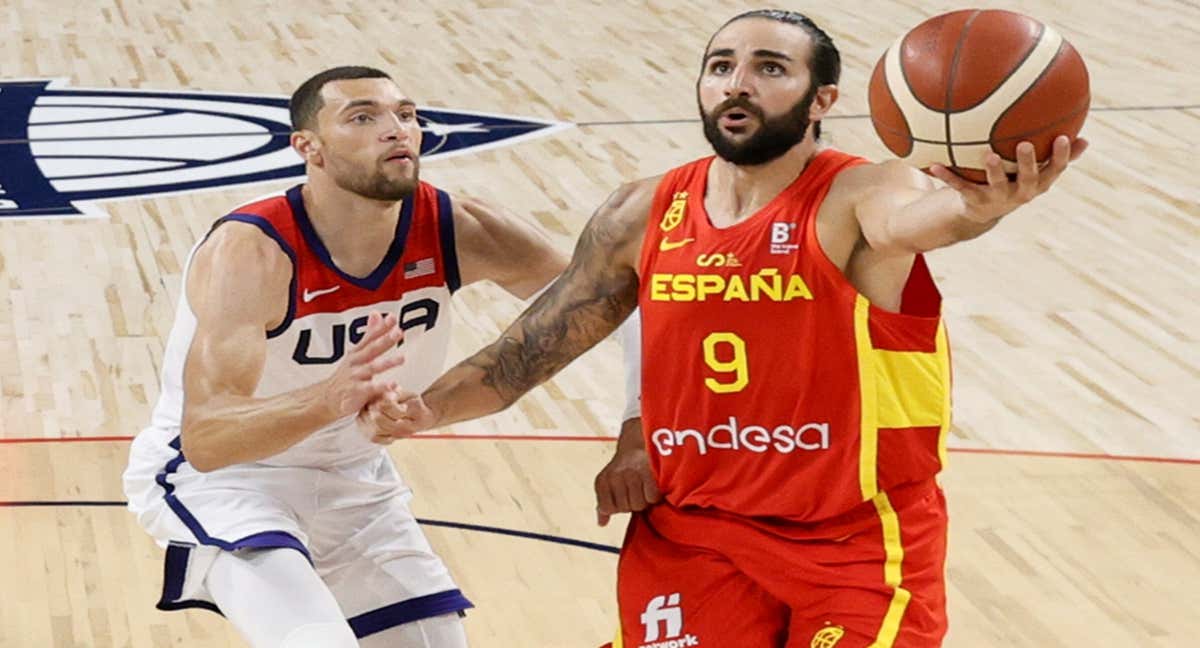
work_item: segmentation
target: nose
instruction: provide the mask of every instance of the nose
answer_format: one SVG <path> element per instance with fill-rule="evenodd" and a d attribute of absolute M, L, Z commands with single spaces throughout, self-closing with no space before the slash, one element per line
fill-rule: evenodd
<path fill-rule="evenodd" d="M 724 91 L 724 95 L 728 98 L 738 96 L 744 97 L 752 95 L 752 88 L 746 66 L 738 65 L 728 76 Z"/>
<path fill-rule="evenodd" d="M 398 116 L 390 113 L 385 121 L 386 126 L 381 134 L 381 139 L 385 141 L 395 141 L 403 139 L 408 139 L 409 133 Z"/>

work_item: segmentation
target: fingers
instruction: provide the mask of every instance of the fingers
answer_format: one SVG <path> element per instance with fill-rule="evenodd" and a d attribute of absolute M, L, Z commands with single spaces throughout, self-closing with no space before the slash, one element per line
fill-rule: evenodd
<path fill-rule="evenodd" d="M 644 499 L 647 505 L 656 503 L 661 501 L 662 497 L 661 493 L 653 476 L 647 468 L 642 478 L 642 486 Z"/>
<path fill-rule="evenodd" d="M 594 488 L 597 500 L 597 522 L 599 526 L 606 526 L 613 513 L 617 512 L 616 506 L 611 487 L 607 478 L 608 474 L 608 470 L 602 470 L 597 476 L 594 482 Z"/>
<path fill-rule="evenodd" d="M 1006 173 L 1004 172 L 1002 160 L 998 154 L 992 153 L 988 153 L 985 163 L 985 170 L 988 186 L 994 189 L 1002 189 L 1006 188 L 1009 182 Z"/>
<path fill-rule="evenodd" d="M 934 165 L 929 168 L 930 174 L 942 181 L 952 188 L 960 192 L 966 192 L 976 190 L 977 186 L 954 173 L 946 167 L 942 165 Z"/>
<path fill-rule="evenodd" d="M 352 349 L 348 355 L 347 361 L 354 365 L 369 363 L 388 350 L 395 347 L 403 337 L 402 331 L 397 327 L 397 319 L 392 315 L 388 315 L 382 318 L 382 323 L 373 328 L 369 320 L 364 336 Z M 373 313 L 371 317 L 377 317 Z"/>
<path fill-rule="evenodd" d="M 1044 192 L 1051 186 L 1067 167 L 1070 162 L 1072 153 L 1072 144 L 1067 136 L 1060 136 L 1055 139 L 1050 163 L 1043 172 L 1039 184 L 1039 192 Z M 1086 141 L 1082 146 L 1086 149 Z"/>
<path fill-rule="evenodd" d="M 1073 162 L 1079 158 L 1089 147 L 1089 142 L 1083 138 L 1077 138 L 1071 142 L 1070 151 L 1070 161 Z"/>
<path fill-rule="evenodd" d="M 1017 178 L 1017 201 L 1026 202 L 1033 199 L 1039 191 L 1039 174 L 1034 145 L 1029 142 L 1021 142 L 1016 149 L 1018 169 Z"/>

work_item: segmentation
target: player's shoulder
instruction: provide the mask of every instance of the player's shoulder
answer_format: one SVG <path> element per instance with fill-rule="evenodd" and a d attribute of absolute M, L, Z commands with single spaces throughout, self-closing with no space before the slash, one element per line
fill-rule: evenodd
<path fill-rule="evenodd" d="M 606 218 L 619 221 L 629 221 L 644 220 L 649 212 L 658 188 L 665 174 L 649 177 L 624 183 L 611 193 L 599 209 L 597 214 L 604 214 Z"/>
<path fill-rule="evenodd" d="M 892 159 L 879 162 L 865 162 L 845 169 L 837 176 L 835 189 L 843 191 L 867 192 L 891 188 L 900 189 L 904 188 L 927 189 L 933 186 L 933 180 L 919 170 L 898 159 Z"/>
<path fill-rule="evenodd" d="M 276 240 L 254 224 L 236 220 L 219 223 L 206 238 L 197 250 L 194 263 L 203 264 L 210 271 L 258 273 L 291 272 L 291 260 Z"/>
<path fill-rule="evenodd" d="M 273 192 L 273 193 L 260 196 L 238 205 L 229 211 L 222 219 L 226 219 L 235 216 L 246 216 L 272 219 L 279 216 L 291 214 L 291 208 L 287 194 L 283 192 Z"/>

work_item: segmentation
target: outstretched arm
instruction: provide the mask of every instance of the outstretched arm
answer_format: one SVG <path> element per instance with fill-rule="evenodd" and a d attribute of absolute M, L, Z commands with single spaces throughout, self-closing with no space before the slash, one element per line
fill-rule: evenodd
<path fill-rule="evenodd" d="M 987 162 L 987 184 L 978 185 L 962 179 L 943 167 L 935 166 L 929 171 L 947 186 L 938 188 L 933 181 L 901 162 L 889 162 L 879 166 L 880 179 L 856 206 L 855 213 L 867 244 L 876 251 L 906 254 L 921 253 L 977 237 L 994 227 L 1002 217 L 1048 190 L 1070 163 L 1087 149 L 1087 141 L 1081 138 L 1071 142 L 1063 135 L 1054 144 L 1052 157 L 1046 167 L 1039 170 L 1032 144 L 1023 143 L 1017 147 L 1018 174 L 1015 181 L 1010 181 L 1003 171 L 999 156 L 992 154 Z"/>
<path fill-rule="evenodd" d="M 644 181 L 620 187 L 593 216 L 581 235 L 570 263 L 561 276 L 493 343 L 448 371 L 421 395 L 428 412 L 414 418 L 414 431 L 487 415 L 508 407 L 527 391 L 546 380 L 611 333 L 636 306 L 638 278 L 635 270 L 654 188 L 653 181 Z"/>

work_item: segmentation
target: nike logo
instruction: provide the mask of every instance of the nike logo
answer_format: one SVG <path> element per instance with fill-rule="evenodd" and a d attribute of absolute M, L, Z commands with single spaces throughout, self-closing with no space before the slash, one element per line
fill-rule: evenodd
<path fill-rule="evenodd" d="M 325 289 L 310 291 L 305 289 L 302 296 L 303 302 L 307 303 L 310 302 L 317 297 L 334 292 L 340 289 L 341 285 L 336 285 L 332 287 Z"/>
<path fill-rule="evenodd" d="M 660 241 L 659 250 L 664 252 L 676 249 L 684 246 L 694 241 L 694 238 L 687 238 L 673 242 L 666 238 L 665 238 Z"/>

